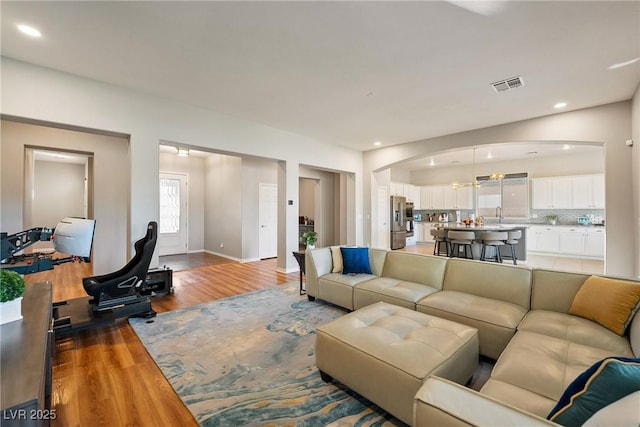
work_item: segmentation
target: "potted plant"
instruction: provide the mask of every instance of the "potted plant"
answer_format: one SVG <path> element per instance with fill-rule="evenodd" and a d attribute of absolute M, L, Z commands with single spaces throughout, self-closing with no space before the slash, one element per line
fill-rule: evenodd
<path fill-rule="evenodd" d="M 301 242 L 305 243 L 307 249 L 311 249 L 315 248 L 315 245 L 317 241 L 318 236 L 317 232 L 313 231 L 307 231 L 305 232 L 304 232 L 301 238 Z"/>
<path fill-rule="evenodd" d="M 548 223 L 552 225 L 556 225 L 557 221 L 559 220 L 559 216 L 554 214 L 555 215 L 548 215 L 544 218 L 548 221 Z"/>
<path fill-rule="evenodd" d="M 15 272 L 10 270 L 2 269 L 0 272 L 0 324 L 2 324 L 22 319 L 22 297 L 25 287 L 25 282 L 22 276 Z"/>

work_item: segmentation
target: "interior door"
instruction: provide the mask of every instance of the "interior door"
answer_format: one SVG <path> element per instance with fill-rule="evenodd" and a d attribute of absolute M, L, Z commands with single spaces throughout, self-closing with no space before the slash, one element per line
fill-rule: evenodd
<path fill-rule="evenodd" d="M 264 184 L 262 182 L 259 186 L 259 256 L 261 259 L 277 257 L 277 220 L 278 186 L 274 184 Z"/>
<path fill-rule="evenodd" d="M 188 218 L 187 175 L 174 173 L 160 173 L 160 217 L 159 224 L 158 245 L 159 255 L 183 254 L 187 252 L 187 225 Z"/>

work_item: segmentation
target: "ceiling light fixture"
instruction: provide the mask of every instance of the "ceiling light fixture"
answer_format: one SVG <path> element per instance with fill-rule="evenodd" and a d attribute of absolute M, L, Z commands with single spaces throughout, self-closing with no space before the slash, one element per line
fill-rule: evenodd
<path fill-rule="evenodd" d="M 554 105 L 555 110 L 556 109 L 558 109 L 563 108 L 567 106 L 567 103 L 565 102 L 559 102 Z"/>
<path fill-rule="evenodd" d="M 563 150 L 568 150 L 572 147 L 568 144 L 564 144 L 563 146 Z"/>
<path fill-rule="evenodd" d="M 461 187 L 468 187 L 479 188 L 481 184 L 477 181 L 475 171 L 475 167 L 476 147 L 472 148 L 472 173 L 471 182 L 467 184 L 460 184 L 456 181 L 452 181 L 452 187 L 455 191 L 456 190 Z M 458 163 L 458 161 L 452 161 L 452 163 Z"/>
<path fill-rule="evenodd" d="M 29 36 L 38 38 L 42 36 L 41 32 L 37 29 L 28 25 L 22 24 L 18 24 L 17 27 L 21 32 Z"/>
<path fill-rule="evenodd" d="M 190 153 L 188 148 L 182 148 L 178 147 L 177 150 L 177 155 L 181 157 L 187 157 L 191 154 Z"/>
<path fill-rule="evenodd" d="M 382 143 L 379 141 L 375 141 L 374 144 L 376 146 L 380 146 Z"/>
<path fill-rule="evenodd" d="M 504 179 L 505 175 L 504 173 L 500 172 L 495 172 L 490 175 L 490 180 L 499 181 L 503 179 Z"/>

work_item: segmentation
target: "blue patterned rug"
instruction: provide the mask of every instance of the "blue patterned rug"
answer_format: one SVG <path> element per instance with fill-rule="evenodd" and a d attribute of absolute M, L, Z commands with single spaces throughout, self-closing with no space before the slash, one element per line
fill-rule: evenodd
<path fill-rule="evenodd" d="M 305 296 L 300 296 L 295 283 L 228 298 L 184 309 L 158 314 L 153 323 L 148 323 L 143 319 L 130 319 L 130 323 L 146 348 L 187 407 L 202 426 L 349 426 L 399 426 L 403 424 L 367 400 L 338 384 L 323 382 L 315 365 L 315 327 L 345 314 L 344 310 L 319 301 L 309 302 Z"/>

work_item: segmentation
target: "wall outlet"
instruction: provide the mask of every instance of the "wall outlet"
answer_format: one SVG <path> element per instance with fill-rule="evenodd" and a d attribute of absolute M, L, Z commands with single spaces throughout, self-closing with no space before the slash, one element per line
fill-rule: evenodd
<path fill-rule="evenodd" d="M 538 218 L 538 215 L 535 213 L 534 213 L 530 216 L 534 219 Z"/>
<path fill-rule="evenodd" d="M 220 244 L 220 248 L 224 248 L 224 244 L 222 241 Z"/>

